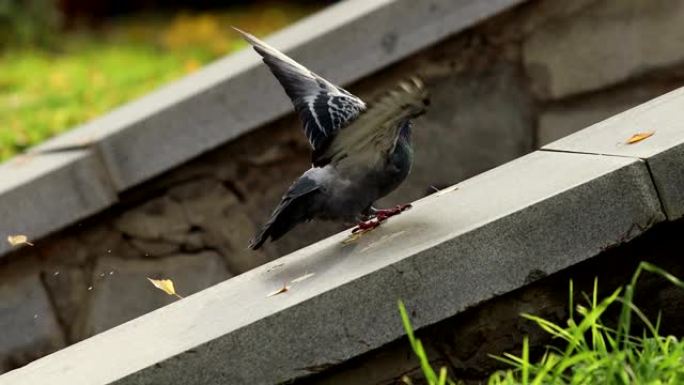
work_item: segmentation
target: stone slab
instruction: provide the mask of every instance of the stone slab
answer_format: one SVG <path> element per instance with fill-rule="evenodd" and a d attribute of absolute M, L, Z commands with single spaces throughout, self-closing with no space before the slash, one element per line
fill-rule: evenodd
<path fill-rule="evenodd" d="M 414 208 L 353 243 L 342 243 L 348 233 L 338 234 L 67 348 L 0 377 L 0 384 L 153 384 L 172 383 L 195 384 L 277 384 L 350 359 L 403 336 L 395 300 L 404 298 L 417 328 L 438 322 L 482 301 L 520 287 L 545 274 L 550 274 L 597 255 L 607 247 L 627 241 L 665 218 L 644 161 L 632 158 L 538 151 L 415 202 Z M 269 295 L 289 282 L 289 290 L 279 295 Z M 309 276 L 304 280 L 292 283 L 296 278 Z"/>
<path fill-rule="evenodd" d="M 146 278 L 159 279 L 172 279 L 177 292 L 183 296 L 187 296 L 231 277 L 225 267 L 222 257 L 213 250 L 190 254 L 177 254 L 152 260 L 136 260 L 108 257 L 99 259 L 93 271 L 90 299 L 91 304 L 86 317 L 85 332 L 88 336 L 96 334 L 158 308 L 178 300 L 177 298 L 165 294 L 152 286 Z"/>
<path fill-rule="evenodd" d="M 23 234 L 34 240 L 74 223 L 111 205 L 117 201 L 117 196 L 99 159 L 89 151 L 80 150 L 63 152 L 22 156 L 0 165 L 0 239 L 0 255 L 4 254 L 12 248 L 5 240 L 8 235 Z"/>
<path fill-rule="evenodd" d="M 95 146 L 102 154 L 116 187 L 120 191 L 129 188 L 279 117 L 292 110 L 292 106 L 278 84 L 251 48 L 231 55 L 163 88 L 37 147 L 34 151 L 46 151 L 83 146 Z M 411 0 L 385 0 L 379 1 L 351 0 L 334 5 L 274 35 L 269 42 L 317 72 L 335 82 L 348 84 L 497 13 L 519 3 L 524 0 L 435 0 L 418 2 Z"/>
<path fill-rule="evenodd" d="M 0 279 L 0 332 L 0 371 L 6 370 L 13 365 L 22 365 L 36 358 L 61 348 L 65 345 L 64 336 L 56 317 L 47 294 L 37 274 L 22 276 L 9 276 L 5 274 Z"/>
<path fill-rule="evenodd" d="M 640 158 L 646 160 L 652 174 L 661 200 L 669 219 L 674 220 L 684 216 L 684 87 L 671 92 L 559 140 L 543 147 L 548 150 L 613 155 Z M 653 136 L 634 144 L 626 144 L 627 139 L 638 132 L 654 132 Z"/>
<path fill-rule="evenodd" d="M 681 27 L 681 21 L 684 16 L 684 3 L 678 0 L 630 0 L 608 1 L 598 1 L 571 17 L 554 21 L 537 29 L 523 44 L 523 61 L 533 81 L 533 87 L 541 97 L 555 99 L 599 89 L 641 76 L 651 71 L 678 66 L 684 61 L 684 54 L 681 48 L 684 38 L 684 31 Z"/>
<path fill-rule="evenodd" d="M 641 85 L 599 94 L 592 97 L 585 97 L 572 103 L 561 103 L 550 106 L 540 111 L 537 128 L 537 145 L 543 146 L 613 116 L 671 91 L 682 84 L 663 83 Z"/>

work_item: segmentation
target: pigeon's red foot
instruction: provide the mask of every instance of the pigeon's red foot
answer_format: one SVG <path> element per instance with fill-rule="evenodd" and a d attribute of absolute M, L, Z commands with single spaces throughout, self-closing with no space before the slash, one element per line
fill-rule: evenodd
<path fill-rule="evenodd" d="M 362 232 L 366 232 L 374 229 L 378 227 L 384 221 L 391 217 L 399 214 L 411 208 L 411 204 L 405 204 L 401 205 L 398 205 L 392 208 L 388 209 L 375 210 L 371 219 L 364 221 L 358 223 L 356 227 L 352 231 L 352 233 Z"/>
<path fill-rule="evenodd" d="M 402 204 L 389 209 L 384 209 L 376 210 L 374 214 L 378 221 L 383 221 L 390 217 L 397 215 L 411 208 L 413 206 L 410 204 Z"/>
<path fill-rule="evenodd" d="M 352 233 L 363 232 L 369 231 L 376 228 L 377 227 L 381 224 L 381 221 L 375 218 L 369 220 L 360 222 L 357 225 L 352 231 Z"/>

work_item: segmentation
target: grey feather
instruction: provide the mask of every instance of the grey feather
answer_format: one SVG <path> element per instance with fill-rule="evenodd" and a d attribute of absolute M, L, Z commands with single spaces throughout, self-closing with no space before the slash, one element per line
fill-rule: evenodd
<path fill-rule="evenodd" d="M 356 118 L 365 108 L 365 103 L 359 98 L 345 90 L 333 84 L 306 68 L 278 50 L 250 34 L 235 28 L 262 58 L 282 86 L 294 105 L 296 111 L 302 121 L 305 134 L 313 149 L 317 149 L 328 137 L 332 137 L 337 131 Z"/>
<path fill-rule="evenodd" d="M 322 145 L 313 151 L 313 164 L 319 166 L 332 162 L 336 164 L 350 161 L 370 165 L 380 163 L 390 153 L 396 144 L 398 133 L 404 122 L 421 115 L 425 112 L 428 95 L 422 82 L 416 78 L 412 78 L 407 81 L 399 83 L 398 87 L 387 92 L 376 99 L 359 117 L 349 124 L 335 136 L 330 138 Z"/>

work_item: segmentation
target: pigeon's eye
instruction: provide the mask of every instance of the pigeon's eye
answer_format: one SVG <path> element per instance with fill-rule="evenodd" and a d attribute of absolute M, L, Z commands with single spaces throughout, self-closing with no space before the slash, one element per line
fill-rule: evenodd
<path fill-rule="evenodd" d="M 430 102 L 431 103 L 429 98 L 425 98 L 424 100 L 423 98 L 423 102 L 424 106 L 430 106 Z"/>

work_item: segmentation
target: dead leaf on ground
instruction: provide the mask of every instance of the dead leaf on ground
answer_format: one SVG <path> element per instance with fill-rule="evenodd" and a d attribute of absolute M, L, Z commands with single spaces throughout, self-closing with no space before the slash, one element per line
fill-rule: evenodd
<path fill-rule="evenodd" d="M 289 287 L 286 282 L 282 287 L 277 290 L 273 292 L 268 294 L 267 297 L 269 297 L 281 294 L 286 292 L 289 291 L 290 287 Z"/>
<path fill-rule="evenodd" d="M 169 279 L 159 279 L 161 280 L 152 279 L 148 277 L 147 279 L 157 288 L 163 291 L 169 295 L 173 295 L 180 299 L 184 298 L 176 293 L 174 286 L 173 281 Z"/>
<path fill-rule="evenodd" d="M 626 144 L 634 144 L 644 140 L 654 135 L 654 132 L 638 132 L 631 136 L 626 142 Z"/>
<path fill-rule="evenodd" d="M 13 246 L 16 246 L 25 244 L 33 247 L 33 243 L 29 242 L 27 236 L 25 235 L 11 235 L 7 237 L 8 242 Z"/>
<path fill-rule="evenodd" d="M 370 228 L 369 228 L 353 232 L 346 238 L 342 241 L 342 244 L 349 244 L 357 240 L 363 236 L 363 235 L 372 231 L 376 229 L 378 227 L 372 227 Z"/>

